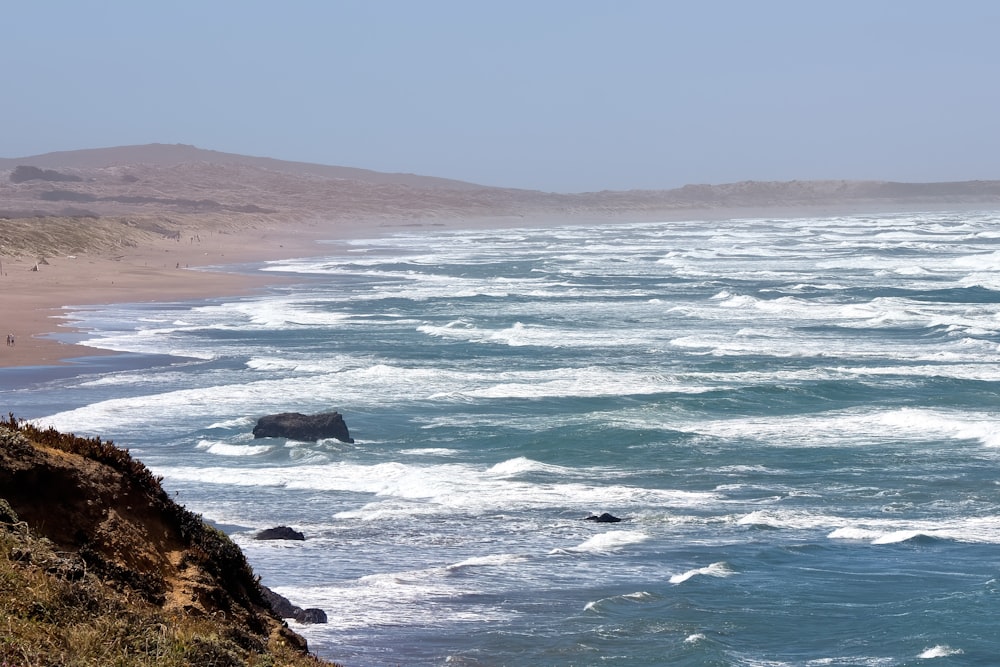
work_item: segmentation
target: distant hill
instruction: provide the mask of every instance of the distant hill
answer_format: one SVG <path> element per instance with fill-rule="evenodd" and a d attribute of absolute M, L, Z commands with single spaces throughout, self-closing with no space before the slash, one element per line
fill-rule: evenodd
<path fill-rule="evenodd" d="M 190 144 L 151 144 L 55 152 L 19 158 L 0 158 L 0 170 L 13 169 L 20 165 L 52 169 L 64 168 L 95 169 L 128 165 L 144 165 L 166 167 L 196 163 L 246 166 L 293 174 L 309 175 L 384 184 L 395 184 L 426 188 L 475 189 L 482 186 L 455 180 L 401 173 L 385 173 L 362 169 L 282 160 L 264 157 L 254 157 L 202 149 Z"/>
<path fill-rule="evenodd" d="M 566 194 L 487 186 L 428 176 L 400 174 L 238 155 L 182 145 L 151 144 L 61 152 L 18 158 L 0 158 L 0 218 L 207 215 L 232 219 L 253 215 L 288 220 L 455 219 L 496 217 L 545 219 L 582 218 L 653 220 L 668 217 L 744 217 L 753 215 L 810 212 L 814 214 L 959 207 L 1000 207 L 1000 181 L 913 183 L 838 180 L 773 182 L 745 181 L 739 183 L 687 185 L 677 189 L 612 191 Z"/>

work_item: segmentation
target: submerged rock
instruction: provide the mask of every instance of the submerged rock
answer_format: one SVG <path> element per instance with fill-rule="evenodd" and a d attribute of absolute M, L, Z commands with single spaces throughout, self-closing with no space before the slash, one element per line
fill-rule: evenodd
<path fill-rule="evenodd" d="M 328 438 L 334 438 L 343 442 L 354 443 L 341 413 L 335 412 L 321 413 L 313 415 L 292 412 L 269 415 L 259 418 L 257 423 L 253 429 L 254 438 L 281 437 L 306 441 L 315 441 Z"/>
<path fill-rule="evenodd" d="M 623 520 L 606 512 L 599 515 L 592 515 L 585 518 L 585 520 L 590 521 L 601 523 L 615 523 L 620 522 Z"/>

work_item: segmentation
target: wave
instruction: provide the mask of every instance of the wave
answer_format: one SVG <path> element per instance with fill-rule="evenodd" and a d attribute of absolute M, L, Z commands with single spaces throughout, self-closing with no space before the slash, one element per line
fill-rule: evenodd
<path fill-rule="evenodd" d="M 576 473 L 574 469 L 556 465 L 546 464 L 523 457 L 517 457 L 496 464 L 487 470 L 487 474 L 505 478 L 518 476 L 523 474 L 538 473 L 552 474 L 562 476 L 569 476 Z"/>
<path fill-rule="evenodd" d="M 256 422 L 256 419 L 251 417 L 239 417 L 221 421 L 210 424 L 205 427 L 207 429 L 246 429 L 253 426 Z"/>
<path fill-rule="evenodd" d="M 911 543 L 916 544 L 930 544 L 947 541 L 943 536 L 917 530 L 901 530 L 889 533 L 873 540 L 872 544 L 878 545 L 883 544 Z"/>
<path fill-rule="evenodd" d="M 1000 544 L 1000 515 L 968 517 L 958 516 L 934 520 L 889 519 L 875 518 L 866 520 L 850 519 L 830 514 L 805 510 L 785 510 L 776 508 L 751 512 L 735 520 L 736 525 L 754 528 L 766 528 L 778 530 L 825 531 L 827 539 L 861 541 L 876 545 L 900 543 L 932 544 L 950 541 L 977 544 Z"/>
<path fill-rule="evenodd" d="M 474 568 L 485 567 L 499 567 L 521 563 L 530 560 L 528 556 L 520 554 L 497 554 L 493 555 L 470 558 L 463 561 L 446 566 L 445 570 L 450 573 L 460 572 Z"/>
<path fill-rule="evenodd" d="M 719 578 L 724 578 L 732 576 L 735 574 L 725 562 L 717 562 L 704 567 L 689 570 L 685 572 L 671 576 L 669 580 L 670 584 L 681 584 L 697 576 L 707 576 Z"/>
<path fill-rule="evenodd" d="M 216 441 L 200 440 L 196 446 L 197 449 L 205 451 L 210 454 L 221 456 L 259 456 L 269 453 L 274 450 L 274 445 L 245 445 Z"/>
<path fill-rule="evenodd" d="M 946 542 L 956 542 L 972 544 L 1000 544 L 1000 516 L 982 516 L 953 518 L 937 521 L 873 520 L 866 523 L 854 522 L 850 523 L 844 522 L 827 535 L 829 539 L 853 540 L 864 541 L 874 545 L 883 545 L 904 543 L 917 544 L 936 544 Z"/>
<path fill-rule="evenodd" d="M 598 554 L 617 551 L 627 546 L 644 542 L 650 539 L 650 535 L 640 531 L 609 531 L 592 537 L 577 546 L 564 549 L 553 549 L 549 555 L 582 554 Z"/>
<path fill-rule="evenodd" d="M 929 439 L 959 442 L 973 441 L 987 447 L 1000 447 L 1000 419 L 995 412 L 944 409 L 877 407 L 827 411 L 798 416 L 758 416 L 714 420 L 682 421 L 675 417 L 661 422 L 647 409 L 638 414 L 634 428 L 667 428 L 677 431 L 727 440 L 750 440 L 769 447 L 870 447 L 873 443 L 902 442 L 926 443 Z M 617 415 L 621 423 L 634 424 L 629 414 Z"/>
<path fill-rule="evenodd" d="M 960 655 L 965 652 L 961 649 L 952 648 L 946 645 L 937 645 L 925 650 L 917 656 L 920 659 L 932 659 L 956 655 Z"/>
<path fill-rule="evenodd" d="M 828 537 L 831 539 L 862 540 L 874 545 L 880 545 L 906 543 L 917 544 L 932 544 L 950 541 L 951 537 L 946 534 L 935 531 L 913 530 L 879 530 L 867 528 L 845 527 L 832 531 Z"/>
<path fill-rule="evenodd" d="M 300 490 L 356 492 L 375 495 L 379 500 L 359 508 L 340 512 L 338 516 L 369 520 L 387 516 L 445 514 L 460 511 L 478 515 L 532 508 L 574 508 L 584 517 L 592 507 L 670 507 L 701 506 L 718 498 L 714 493 L 635 487 L 613 484 L 570 482 L 533 483 L 496 475 L 479 466 L 459 463 L 424 464 L 382 463 L 368 465 L 339 461 L 325 463 L 243 468 L 216 466 L 156 466 L 156 472 L 170 480 L 228 485 L 236 487 L 275 487 Z"/>
<path fill-rule="evenodd" d="M 605 608 L 619 604 L 629 604 L 642 603 L 658 599 L 658 596 L 646 591 L 640 591 L 632 593 L 619 595 L 589 602 L 584 606 L 584 611 L 601 613 Z"/>
<path fill-rule="evenodd" d="M 400 450 L 400 454 L 412 456 L 456 456 L 462 453 L 460 450 L 439 447 L 417 448 Z"/>

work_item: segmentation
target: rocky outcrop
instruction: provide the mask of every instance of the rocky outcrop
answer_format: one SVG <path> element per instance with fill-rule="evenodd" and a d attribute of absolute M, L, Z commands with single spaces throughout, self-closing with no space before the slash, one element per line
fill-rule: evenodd
<path fill-rule="evenodd" d="M 224 534 L 206 524 L 201 517 L 175 503 L 148 469 L 112 443 L 37 428 L 12 417 L 0 420 L 0 582 L 0 614 L 8 642 L 0 641 L 0 664 L 64 664 L 65 653 L 53 654 L 47 647 L 72 646 L 79 664 L 140 664 L 124 660 L 150 648 L 177 653 L 186 664 L 247 665 L 256 664 L 327 665 L 308 654 L 306 643 L 276 614 L 241 550 Z M 91 645 L 101 648 L 99 657 L 82 653 Z"/>
<path fill-rule="evenodd" d="M 304 534 L 287 526 L 279 526 L 271 528 L 265 529 L 257 533 L 253 538 L 257 540 L 287 540 L 300 541 L 305 540 Z"/>
<path fill-rule="evenodd" d="M 310 608 L 304 609 L 293 604 L 286 598 L 266 587 L 262 586 L 263 591 L 272 608 L 277 614 L 283 618 L 291 618 L 301 623 L 310 624 L 328 623 L 328 619 L 326 614 L 322 609 L 314 608 Z"/>
<path fill-rule="evenodd" d="M 254 438 L 279 437 L 305 441 L 315 441 L 332 438 L 348 443 L 354 442 L 341 414 L 337 412 L 320 413 L 313 415 L 292 412 L 269 415 L 260 418 L 253 429 Z"/>

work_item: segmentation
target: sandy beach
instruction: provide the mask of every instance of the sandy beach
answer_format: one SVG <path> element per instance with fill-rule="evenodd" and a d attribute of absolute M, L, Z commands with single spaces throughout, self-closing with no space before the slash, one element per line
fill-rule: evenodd
<path fill-rule="evenodd" d="M 14 335 L 14 346 L 6 345 L 0 355 L 0 367 L 49 365 L 63 363 L 68 358 L 98 354 L 105 351 L 58 341 L 52 334 L 70 332 L 65 316 L 75 308 L 103 304 L 131 302 L 157 302 L 247 294 L 268 284 L 274 284 L 275 278 L 204 268 L 322 254 L 325 250 L 317 241 L 361 232 L 357 226 L 342 224 L 326 229 L 313 226 L 284 226 L 280 229 L 262 233 L 258 230 L 244 234 L 205 234 L 198 240 L 156 239 L 121 254 L 58 255 L 44 258 L 44 264 L 25 256 L 17 258 L 0 256 L 2 267 L 0 274 L 0 311 L 5 335 Z"/>
<path fill-rule="evenodd" d="M 335 241 L 415 230 L 431 226 L 436 229 L 514 226 L 546 223 L 552 220 L 491 217 L 422 221 L 411 218 L 368 220 L 335 220 L 323 223 L 290 219 L 267 221 L 254 220 L 245 231 L 207 232 L 205 221 L 193 217 L 184 221 L 178 239 L 150 236 L 139 245 L 87 253 L 46 255 L 40 263 L 33 254 L 16 257 L 0 255 L 0 328 L 14 339 L 14 346 L 6 345 L 0 353 L 0 367 L 63 365 L 71 358 L 112 353 L 104 350 L 58 340 L 59 335 L 75 331 L 66 316 L 85 307 L 118 303 L 160 302 L 245 295 L 281 281 L 280 277 L 230 270 L 226 267 L 284 259 L 324 255 L 335 251 Z"/>

